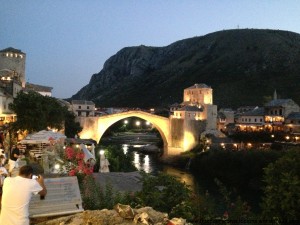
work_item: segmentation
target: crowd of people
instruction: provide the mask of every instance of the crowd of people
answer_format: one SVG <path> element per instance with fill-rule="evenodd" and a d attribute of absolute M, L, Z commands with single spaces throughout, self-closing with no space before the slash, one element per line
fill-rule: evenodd
<path fill-rule="evenodd" d="M 29 205 L 31 198 L 33 194 L 39 194 L 42 198 L 47 194 L 47 190 L 45 186 L 43 176 L 39 174 L 35 177 L 34 171 L 32 167 L 28 165 L 23 166 L 19 168 L 19 160 L 23 157 L 21 151 L 20 152 L 21 145 L 13 146 L 8 155 L 3 148 L 3 143 L 0 142 L 0 205 L 1 209 L 0 214 L 0 224 L 11 225 L 29 225 Z M 19 170 L 17 176 L 12 172 L 16 170 Z"/>

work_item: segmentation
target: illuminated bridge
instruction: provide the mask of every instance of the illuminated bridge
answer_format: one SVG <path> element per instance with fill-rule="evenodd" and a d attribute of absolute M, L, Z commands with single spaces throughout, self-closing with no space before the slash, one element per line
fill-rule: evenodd
<path fill-rule="evenodd" d="M 189 150 L 195 146 L 200 138 L 199 129 L 190 129 L 191 127 L 195 127 L 195 125 L 191 126 L 183 120 L 177 120 L 173 118 L 168 118 L 156 115 L 141 111 L 129 111 L 125 112 L 119 113 L 98 117 L 78 117 L 77 119 L 80 123 L 83 128 L 80 134 L 80 138 L 87 139 L 91 138 L 99 142 L 102 136 L 109 127 L 120 120 L 125 119 L 129 117 L 137 117 L 150 122 L 159 132 L 162 138 L 164 145 L 164 156 L 170 155 L 174 155 L 179 154 L 184 151 Z"/>

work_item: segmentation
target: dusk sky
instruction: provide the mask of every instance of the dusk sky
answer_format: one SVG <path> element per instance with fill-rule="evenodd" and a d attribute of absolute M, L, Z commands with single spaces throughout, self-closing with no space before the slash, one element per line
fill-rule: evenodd
<path fill-rule="evenodd" d="M 124 47 L 143 45 L 160 47 L 168 45 L 176 41 L 196 36 L 200 36 L 217 31 L 228 29 L 247 28 L 272 29 L 286 30 L 300 33 L 300 0 L 151 0 L 60 0 L 45 0 L 41 1 L 33 0 L 0 0 L 0 50 L 10 47 L 22 50 L 26 55 L 26 82 L 53 87 L 53 97 L 66 98 L 70 97 L 90 82 L 91 76 L 101 70 L 105 61 Z"/>

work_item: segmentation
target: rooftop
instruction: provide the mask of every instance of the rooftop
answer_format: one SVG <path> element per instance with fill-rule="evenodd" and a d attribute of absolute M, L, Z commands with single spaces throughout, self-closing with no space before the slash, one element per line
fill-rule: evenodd
<path fill-rule="evenodd" d="M 8 48 L 0 50 L 0 52 L 6 52 L 17 53 L 26 54 L 21 51 L 21 50 L 10 47 L 8 47 Z"/>
<path fill-rule="evenodd" d="M 242 115 L 245 116 L 263 116 L 265 115 L 264 111 L 265 112 L 263 107 L 255 107 L 253 110 L 244 112 Z"/>
<path fill-rule="evenodd" d="M 71 104 L 86 105 L 95 105 L 95 103 L 91 101 L 83 100 L 73 100 L 72 99 Z"/>
<path fill-rule="evenodd" d="M 291 99 L 276 99 L 272 100 L 265 105 L 267 107 L 278 106 L 282 106 L 292 103 L 293 103 L 295 102 Z"/>
<path fill-rule="evenodd" d="M 206 88 L 212 88 L 203 83 L 199 83 L 201 84 L 195 84 L 192 86 L 188 88 L 185 89 L 191 89 Z"/>
<path fill-rule="evenodd" d="M 30 83 L 27 82 L 25 86 L 25 91 L 29 91 L 32 90 L 38 92 L 51 92 L 53 88 L 51 87 L 39 85 Z"/>
<path fill-rule="evenodd" d="M 190 111 L 197 112 L 201 112 L 204 110 L 201 108 L 196 107 L 198 106 L 192 106 L 186 105 L 188 106 L 183 106 L 183 107 L 177 110 L 178 111 Z"/>

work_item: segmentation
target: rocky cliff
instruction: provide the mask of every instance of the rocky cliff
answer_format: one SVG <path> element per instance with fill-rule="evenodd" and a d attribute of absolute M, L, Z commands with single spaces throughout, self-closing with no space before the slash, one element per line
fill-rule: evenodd
<path fill-rule="evenodd" d="M 141 46 L 124 48 L 108 59 L 99 73 L 92 76 L 90 82 L 71 98 L 93 100 L 97 106 L 109 107 L 113 106 L 118 107 L 126 106 L 146 108 L 154 106 L 167 106 L 173 103 L 182 101 L 184 88 L 191 86 L 195 83 L 205 83 L 214 89 L 214 103 L 221 107 L 236 107 L 244 105 L 261 105 L 272 96 L 275 89 L 281 98 L 291 98 L 300 104 L 300 90 L 298 86 L 300 79 L 300 35 L 292 32 L 275 30 L 243 29 L 239 30 L 227 30 L 178 41 L 165 47 L 153 47 Z"/>

